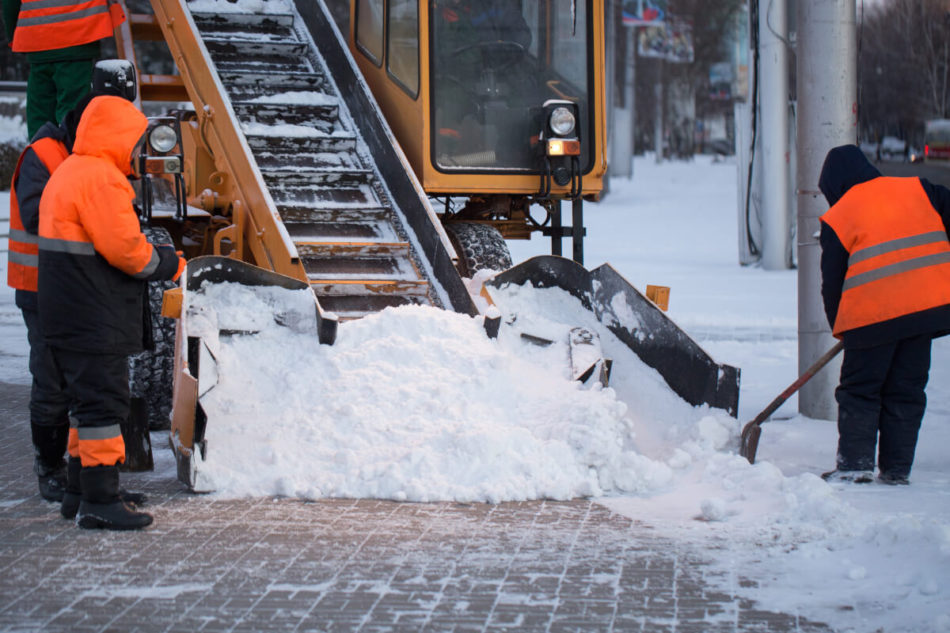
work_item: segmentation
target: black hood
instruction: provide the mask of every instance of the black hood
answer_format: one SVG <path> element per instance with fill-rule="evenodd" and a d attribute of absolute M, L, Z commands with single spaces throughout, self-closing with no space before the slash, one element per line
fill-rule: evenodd
<path fill-rule="evenodd" d="M 819 187 L 830 206 L 836 204 L 849 189 L 854 186 L 881 176 L 879 170 L 870 163 L 862 151 L 855 145 L 843 145 L 834 148 L 828 152 L 822 168 L 819 180 Z"/>
<path fill-rule="evenodd" d="M 89 103 L 98 93 L 88 93 L 78 101 L 76 105 L 69 111 L 65 115 L 62 122 L 62 126 L 65 131 L 65 143 L 69 152 L 72 152 L 72 147 L 74 143 L 79 121 L 86 107 Z"/>

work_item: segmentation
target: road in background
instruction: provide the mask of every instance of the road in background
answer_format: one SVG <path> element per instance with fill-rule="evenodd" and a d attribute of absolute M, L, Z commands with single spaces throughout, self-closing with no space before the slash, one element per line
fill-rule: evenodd
<path fill-rule="evenodd" d="M 930 163 L 917 163 L 881 161 L 875 164 L 878 168 L 885 176 L 904 177 L 922 177 L 927 179 L 932 183 L 941 185 L 950 188 L 950 162 L 946 165 L 942 165 Z"/>

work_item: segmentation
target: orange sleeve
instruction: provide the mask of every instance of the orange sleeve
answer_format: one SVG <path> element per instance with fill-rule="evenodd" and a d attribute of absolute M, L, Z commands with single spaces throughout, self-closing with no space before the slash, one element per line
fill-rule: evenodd
<path fill-rule="evenodd" d="M 132 205 L 134 194 L 126 182 L 108 181 L 101 186 L 94 188 L 85 204 L 79 205 L 80 220 L 91 240 L 96 251 L 100 254 L 113 266 L 131 276 L 145 277 L 151 274 L 157 266 L 159 261 L 158 254 L 141 231 L 139 221 Z"/>

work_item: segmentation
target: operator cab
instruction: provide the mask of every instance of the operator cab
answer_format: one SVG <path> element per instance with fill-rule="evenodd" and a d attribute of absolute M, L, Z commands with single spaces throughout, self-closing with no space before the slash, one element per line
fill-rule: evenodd
<path fill-rule="evenodd" d="M 603 3 L 585 0 L 351 0 L 350 47 L 357 63 L 411 167 L 429 197 L 445 202 L 441 220 L 451 234 L 453 222 L 479 223 L 492 226 L 506 239 L 527 239 L 535 230 L 552 237 L 552 250 L 559 255 L 561 237 L 573 237 L 579 255 L 581 237 L 580 206 L 582 199 L 599 199 L 606 169 Z M 575 221 L 571 228 L 560 226 L 560 202 L 573 201 Z M 529 210 L 535 204 L 546 210 L 547 217 L 536 221 Z"/>
<path fill-rule="evenodd" d="M 508 1 L 441 0 L 430 17 L 431 43 L 433 47 L 431 81 L 433 144 L 432 160 L 438 170 L 447 171 L 504 170 L 541 171 L 545 136 L 574 140 L 590 137 L 589 106 L 592 89 L 588 81 L 586 12 L 581 4 L 575 12 L 551 10 L 558 6 Z M 591 167 L 591 143 L 584 144 L 583 167 Z M 545 107 L 553 100 L 558 106 Z"/>

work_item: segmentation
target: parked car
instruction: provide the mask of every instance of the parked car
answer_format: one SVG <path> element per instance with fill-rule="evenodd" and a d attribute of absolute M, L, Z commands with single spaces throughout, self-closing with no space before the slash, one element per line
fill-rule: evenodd
<path fill-rule="evenodd" d="M 904 160 L 907 156 L 909 149 L 906 142 L 893 136 L 886 136 L 880 141 L 879 150 L 880 159 L 892 161 L 895 160 Z"/>

